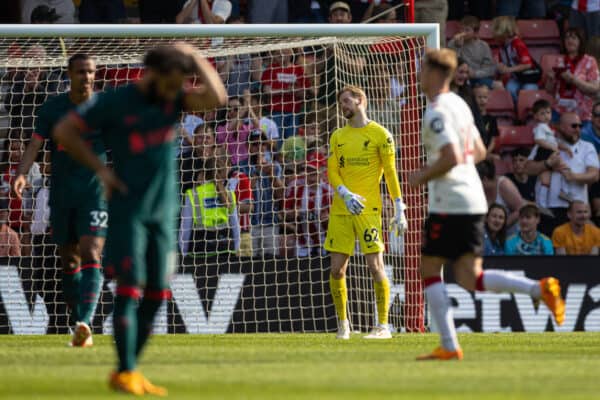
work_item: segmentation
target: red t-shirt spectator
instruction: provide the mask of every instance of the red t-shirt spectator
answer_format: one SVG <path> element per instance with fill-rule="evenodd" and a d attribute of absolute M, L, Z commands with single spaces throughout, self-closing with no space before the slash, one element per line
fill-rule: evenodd
<path fill-rule="evenodd" d="M 251 203 L 253 200 L 253 194 L 250 179 L 246 174 L 240 171 L 234 170 L 231 174 L 228 183 L 229 190 L 233 190 L 235 194 L 237 203 Z M 249 232 L 251 224 L 250 217 L 250 213 L 239 213 L 240 226 L 241 232 Z"/>
<path fill-rule="evenodd" d="M 509 66 L 513 66 L 523 64 L 528 64 L 533 66 L 533 59 L 531 56 L 527 47 L 521 38 L 517 36 L 515 36 L 508 45 L 505 45 L 500 53 L 502 61 L 505 65 Z"/>
<path fill-rule="evenodd" d="M 310 84 L 309 80 L 305 77 L 303 67 L 298 65 L 281 66 L 279 63 L 273 63 L 262 73 L 261 82 L 263 86 L 270 85 L 271 99 L 271 112 L 295 113 L 299 112 L 302 106 L 302 98 L 297 98 L 293 91 L 300 88 L 304 89 L 308 88 Z"/>

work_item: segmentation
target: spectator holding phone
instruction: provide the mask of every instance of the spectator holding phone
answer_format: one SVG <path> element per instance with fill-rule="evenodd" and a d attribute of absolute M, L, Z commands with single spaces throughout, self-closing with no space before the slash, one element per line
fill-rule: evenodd
<path fill-rule="evenodd" d="M 563 43 L 565 54 L 558 60 L 558 64 L 554 66 L 552 71 L 547 73 L 545 77 L 545 89 L 555 97 L 557 101 L 554 106 L 554 120 L 557 120 L 559 115 L 565 112 L 576 112 L 585 126 L 591 124 L 592 111 L 594 98 L 600 90 L 600 76 L 598 66 L 595 58 L 585 53 L 585 44 L 583 34 L 577 28 L 570 28 L 565 33 Z"/>

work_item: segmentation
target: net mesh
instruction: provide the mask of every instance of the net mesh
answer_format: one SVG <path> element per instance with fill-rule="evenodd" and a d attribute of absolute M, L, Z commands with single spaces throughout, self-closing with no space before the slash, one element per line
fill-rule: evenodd
<path fill-rule="evenodd" d="M 355 37 L 306 37 L 184 38 L 212 61 L 226 85 L 229 96 L 228 105 L 222 109 L 182 115 L 177 153 L 182 211 L 178 221 L 178 267 L 172 281 L 173 297 L 162 309 L 155 325 L 155 332 L 221 333 L 226 332 L 332 331 L 337 325 L 329 290 L 329 260 L 321 245 L 326 233 L 329 209 L 334 190 L 327 184 L 326 163 L 329 133 L 344 124 L 335 97 L 340 88 L 350 83 L 367 90 L 369 117 L 386 127 L 394 135 L 398 149 L 397 166 L 408 212 L 409 230 L 402 239 L 384 233 L 386 271 L 392 284 L 391 324 L 398 330 L 422 331 L 424 327 L 422 290 L 417 269 L 425 192 L 407 187 L 407 176 L 424 162 L 419 131 L 424 102 L 418 91 L 416 73 L 425 45 L 425 37 Z M 172 38 L 30 38 L 0 38 L 2 156 L 2 192 L 9 200 L 5 221 L 12 231 L 3 230 L 0 248 L 3 265 L 0 269 L 0 333 L 65 333 L 70 324 L 61 291 L 61 272 L 57 249 L 51 241 L 47 200 L 49 165 L 48 150 L 41 154 L 28 175 L 29 185 L 21 202 L 16 200 L 9 189 L 24 148 L 35 128 L 36 112 L 47 98 L 70 88 L 65 66 L 69 56 L 80 51 L 92 55 L 97 62 L 96 86 L 99 91 L 138 80 L 143 73 L 141 62 L 145 52 L 156 45 L 176 41 Z M 373 325 L 376 311 L 372 283 L 362 255 L 351 257 L 349 273 L 349 311 L 354 330 L 366 331 Z M 114 284 L 105 280 L 92 327 L 97 332 L 110 333 Z M 225 213 L 214 218 L 204 212 L 196 187 L 207 182 L 214 182 Z M 383 224 L 385 228 L 394 210 L 383 181 L 380 189 L 384 200 Z"/>

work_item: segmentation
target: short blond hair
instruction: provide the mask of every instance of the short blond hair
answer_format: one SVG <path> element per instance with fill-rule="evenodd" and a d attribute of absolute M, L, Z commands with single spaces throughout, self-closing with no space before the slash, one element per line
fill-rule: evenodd
<path fill-rule="evenodd" d="M 427 65 L 431 68 L 436 69 L 442 72 L 447 79 L 451 78 L 454 74 L 457 68 L 458 64 L 457 56 L 455 51 L 451 49 L 445 48 L 440 49 L 428 49 L 424 58 L 423 63 Z"/>
<path fill-rule="evenodd" d="M 364 104 L 366 105 L 367 101 L 367 97 L 365 91 L 359 87 L 357 86 L 351 85 L 347 85 L 340 90 L 337 97 L 339 101 L 339 99 L 343 93 L 348 92 L 350 93 L 352 97 L 357 99 L 361 99 Z"/>
<path fill-rule="evenodd" d="M 516 21 L 515 17 L 511 16 L 500 16 L 493 19 L 492 24 L 492 30 L 494 37 L 510 37 L 514 36 L 518 34 L 518 30 Z"/>

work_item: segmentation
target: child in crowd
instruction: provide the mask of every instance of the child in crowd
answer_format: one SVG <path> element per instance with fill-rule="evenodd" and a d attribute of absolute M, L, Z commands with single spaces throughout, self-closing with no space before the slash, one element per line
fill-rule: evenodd
<path fill-rule="evenodd" d="M 505 242 L 505 255 L 553 255 L 554 253 L 552 242 L 549 238 L 538 231 L 538 226 L 540 222 L 540 212 L 538 206 L 534 203 L 526 203 L 519 211 L 519 232 L 515 233 Z"/>
<path fill-rule="evenodd" d="M 547 100 L 539 99 L 533 105 L 532 109 L 533 117 L 536 123 L 533 129 L 534 140 L 538 148 L 534 160 L 537 161 L 545 161 L 555 152 L 562 150 L 572 156 L 572 152 L 568 146 L 556 138 L 553 129 L 549 126 L 552 116 L 551 104 Z M 548 208 L 548 195 L 552 172 L 548 170 L 542 172 L 539 176 L 541 186 L 537 203 L 544 208 Z M 560 197 L 564 197 L 567 195 L 561 191 Z"/>

